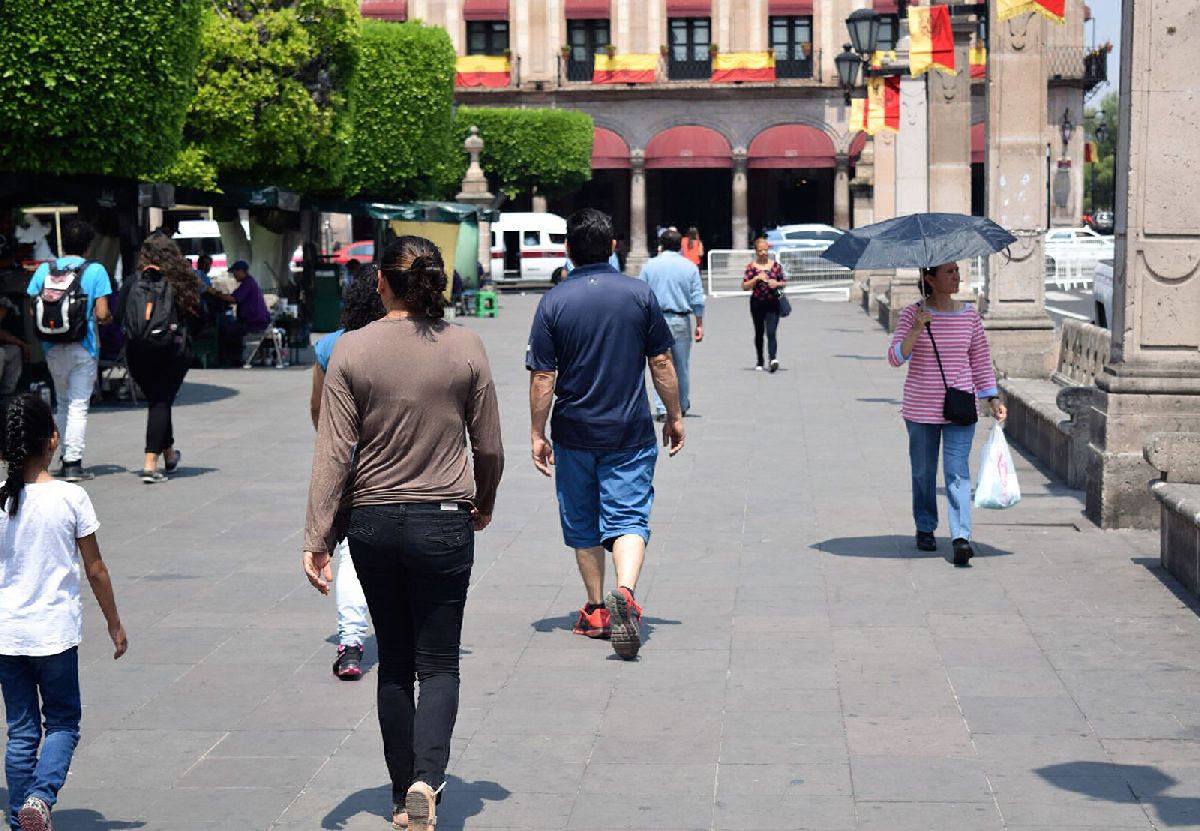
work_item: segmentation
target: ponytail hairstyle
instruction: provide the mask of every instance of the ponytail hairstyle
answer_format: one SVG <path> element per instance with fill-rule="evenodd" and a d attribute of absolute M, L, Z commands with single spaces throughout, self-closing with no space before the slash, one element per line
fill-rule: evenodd
<path fill-rule="evenodd" d="M 445 301 L 444 294 L 448 281 L 441 252 L 434 243 L 424 237 L 404 235 L 389 243 L 383 253 L 380 268 L 392 292 L 412 313 L 434 319 L 443 319 Z"/>
<path fill-rule="evenodd" d="M 52 412 L 40 395 L 25 393 L 11 399 L 4 412 L 3 458 L 7 466 L 7 477 L 0 489 L 0 507 L 14 517 L 17 513 L 29 463 L 47 452 L 49 443 L 55 431 L 55 424 Z"/>

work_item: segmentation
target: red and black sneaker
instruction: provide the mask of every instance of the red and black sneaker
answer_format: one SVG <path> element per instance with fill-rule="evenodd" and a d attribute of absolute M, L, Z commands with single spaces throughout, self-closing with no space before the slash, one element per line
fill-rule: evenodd
<path fill-rule="evenodd" d="M 591 606 L 590 604 L 580 609 L 577 621 L 572 631 L 576 634 L 596 639 L 608 639 L 611 635 L 610 612 L 602 605 Z"/>
<path fill-rule="evenodd" d="M 619 587 L 607 595 L 605 604 L 610 616 L 612 632 L 611 641 L 615 654 L 625 660 L 635 659 L 641 647 L 640 627 L 643 609 L 635 602 L 632 591 L 624 587 Z"/>
<path fill-rule="evenodd" d="M 358 680 L 362 675 L 361 663 L 364 651 L 362 645 L 352 644 L 339 645 L 336 659 L 333 665 L 333 674 L 342 680 Z"/>

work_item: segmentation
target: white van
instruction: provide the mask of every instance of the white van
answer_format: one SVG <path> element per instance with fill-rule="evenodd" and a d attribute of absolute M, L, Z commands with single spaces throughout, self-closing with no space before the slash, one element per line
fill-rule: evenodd
<path fill-rule="evenodd" d="M 525 281 L 549 283 L 554 270 L 566 264 L 566 219 L 550 213 L 504 213 L 491 227 L 491 279 L 498 284 Z"/>
<path fill-rule="evenodd" d="M 222 277 L 227 271 L 227 261 L 219 231 L 217 222 L 212 220 L 184 220 L 179 222 L 179 229 L 173 237 L 194 269 L 198 257 L 203 254 L 209 255 L 213 261 L 209 274 L 210 278 Z M 247 234 L 249 234 L 249 223 L 245 220 L 241 220 Z"/>

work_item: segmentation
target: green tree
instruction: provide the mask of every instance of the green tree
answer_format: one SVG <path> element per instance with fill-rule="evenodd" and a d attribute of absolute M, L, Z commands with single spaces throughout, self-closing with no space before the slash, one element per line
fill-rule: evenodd
<path fill-rule="evenodd" d="M 135 177 L 168 164 L 179 152 L 185 114 L 193 93 L 199 48 L 196 36 L 205 0 L 54 0 L 1 0 L 0 9 L 0 170 L 63 174 L 96 174 Z"/>
<path fill-rule="evenodd" d="M 550 197 L 575 190 L 591 178 L 591 158 L 594 122 L 586 113 L 555 109 L 518 109 L 462 107 L 457 111 L 456 132 L 459 142 L 465 139 L 471 125 L 477 126 L 485 144 L 480 163 L 494 187 L 512 197 L 519 193 L 535 191 Z"/>
<path fill-rule="evenodd" d="M 361 47 L 361 64 L 350 96 L 355 119 L 353 141 L 344 190 L 349 195 L 389 201 L 417 198 L 441 198 L 450 193 L 463 174 L 462 150 L 454 141 L 453 102 L 456 52 L 446 31 L 415 22 L 399 23 L 364 20 Z"/>
<path fill-rule="evenodd" d="M 1100 100 L 1098 107 L 1088 108 L 1085 112 L 1087 140 L 1097 142 L 1098 148 L 1097 161 L 1086 165 L 1085 210 L 1090 213 L 1102 209 L 1112 210 L 1115 206 L 1115 156 L 1118 126 L 1118 93 L 1112 90 Z M 1104 124 L 1106 134 L 1102 142 L 1097 137 L 1097 126 Z"/>
<path fill-rule="evenodd" d="M 334 192 L 341 186 L 354 123 L 348 97 L 359 55 L 360 22 L 356 0 L 212 0 L 198 33 L 202 51 L 194 95 L 184 129 L 187 151 L 168 172 L 175 183 L 202 186 L 215 180 L 281 186 L 309 192 Z"/>

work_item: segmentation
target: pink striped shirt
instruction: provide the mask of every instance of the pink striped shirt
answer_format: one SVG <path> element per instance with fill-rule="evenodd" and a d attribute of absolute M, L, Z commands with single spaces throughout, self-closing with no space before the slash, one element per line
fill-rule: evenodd
<path fill-rule="evenodd" d="M 999 395 L 988 344 L 981 320 L 973 305 L 964 303 L 964 308 L 955 314 L 931 309 L 932 319 L 931 326 L 948 386 L 974 392 L 979 399 Z M 901 413 L 907 421 L 942 424 L 947 423 L 942 414 L 946 388 L 941 376 L 929 334 L 923 332 L 916 342 L 911 355 L 901 354 L 902 343 L 913 327 L 918 304 L 913 304 L 903 310 L 888 352 L 888 362 L 897 367 L 909 363 Z"/>

